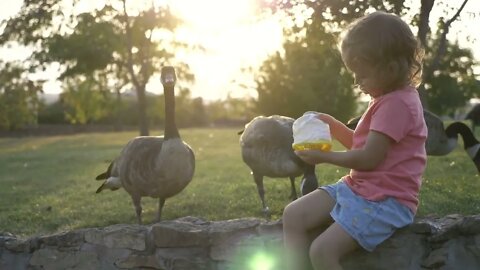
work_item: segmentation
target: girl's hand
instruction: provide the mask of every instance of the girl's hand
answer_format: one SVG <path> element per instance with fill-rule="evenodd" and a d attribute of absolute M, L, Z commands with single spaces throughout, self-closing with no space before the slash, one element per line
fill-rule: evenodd
<path fill-rule="evenodd" d="M 351 149 L 353 142 L 353 130 L 349 128 L 341 122 L 334 117 L 328 114 L 310 111 L 305 113 L 311 113 L 315 114 L 316 118 L 317 118 L 329 125 L 332 138 L 338 140 L 342 145 L 348 149 Z"/>
<path fill-rule="evenodd" d="M 295 151 L 295 154 L 301 159 L 305 162 L 312 165 L 313 165 L 324 162 L 323 161 L 324 154 L 327 152 L 323 152 L 318 150 L 303 150 L 301 151 Z"/>
<path fill-rule="evenodd" d="M 328 114 L 322 113 L 318 113 L 317 116 L 317 118 L 321 120 L 331 126 L 334 125 L 335 122 L 338 122 L 338 120 L 332 116 Z"/>
<path fill-rule="evenodd" d="M 331 125 L 338 121 L 337 119 L 330 115 L 329 114 L 312 111 L 308 111 L 304 113 L 307 114 L 315 114 L 317 118 L 321 120 L 329 125 Z"/>

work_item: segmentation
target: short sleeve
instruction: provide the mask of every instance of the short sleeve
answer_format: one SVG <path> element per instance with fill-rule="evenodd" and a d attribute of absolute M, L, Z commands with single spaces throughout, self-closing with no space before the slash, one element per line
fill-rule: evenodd
<path fill-rule="evenodd" d="M 371 122 L 370 129 L 384 134 L 390 137 L 396 142 L 398 142 L 404 138 L 409 132 L 411 128 L 414 121 L 411 110 L 408 107 L 401 99 L 386 99 L 388 100 L 383 100 L 378 104 L 373 113 Z"/>

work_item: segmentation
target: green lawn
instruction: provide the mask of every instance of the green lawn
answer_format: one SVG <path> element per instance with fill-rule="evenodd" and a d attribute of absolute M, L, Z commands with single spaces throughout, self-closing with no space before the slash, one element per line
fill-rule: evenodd
<path fill-rule="evenodd" d="M 137 132 L 122 132 L 118 133 L 100 133 L 65 136 L 22 138 L 18 139 L 6 138 L 0 139 L 0 232 L 9 232 L 22 236 L 27 236 L 51 233 L 79 228 L 105 226 L 117 223 L 136 223 L 135 215 L 129 195 L 123 189 L 113 192 L 108 190 L 98 194 L 94 193 L 101 182 L 94 180 L 95 176 L 105 170 L 109 163 L 119 152 L 129 139 L 137 135 Z M 163 214 L 163 219 L 173 219 L 184 216 L 196 216 L 211 220 L 220 220 L 247 217 L 262 217 L 260 201 L 248 167 L 242 162 L 241 158 L 237 132 L 240 128 L 203 129 L 184 129 L 180 131 L 184 140 L 192 146 L 196 154 L 196 171 L 193 180 L 187 188 L 175 197 L 167 200 Z M 460 148 L 445 157 L 429 157 L 428 164 L 421 193 L 421 203 L 418 215 L 443 215 L 452 213 L 475 214 L 480 212 L 480 180 L 475 167 L 464 151 Z M 272 219 L 280 219 L 284 205 L 289 203 L 290 185 L 288 179 L 275 179 L 265 178 L 265 185 L 267 202 L 272 212 Z M 333 183 L 348 171 L 331 165 L 319 165 L 316 170 L 321 184 Z M 158 201 L 149 197 L 142 200 L 144 211 L 143 215 L 145 224 L 153 222 Z M 161 134 L 159 130 L 151 134 Z"/>

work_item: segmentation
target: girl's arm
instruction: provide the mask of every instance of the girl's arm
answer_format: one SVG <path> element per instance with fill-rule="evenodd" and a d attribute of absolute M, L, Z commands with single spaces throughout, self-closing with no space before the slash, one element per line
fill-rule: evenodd
<path fill-rule="evenodd" d="M 321 113 L 317 113 L 317 118 L 318 118 L 329 125 L 331 134 L 333 138 L 340 142 L 342 145 L 348 149 L 351 149 L 353 142 L 353 130 L 349 128 L 344 124 L 333 117 L 327 114 Z"/>
<path fill-rule="evenodd" d="M 295 153 L 303 160 L 307 163 L 311 164 L 324 163 L 328 163 L 343 167 L 359 170 L 367 171 L 375 169 L 385 158 L 393 139 L 382 133 L 374 131 L 370 131 L 367 137 L 366 143 L 362 149 L 358 149 L 339 152 L 324 152 L 317 150 L 296 151 Z"/>

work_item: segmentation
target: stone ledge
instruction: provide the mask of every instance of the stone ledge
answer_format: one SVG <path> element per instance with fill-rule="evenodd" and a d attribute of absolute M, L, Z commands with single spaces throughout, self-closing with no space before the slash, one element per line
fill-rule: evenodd
<path fill-rule="evenodd" d="M 248 218 L 223 221 L 208 221 L 194 217 L 185 217 L 171 221 L 165 221 L 147 226 L 118 224 L 102 228 L 83 229 L 52 235 L 22 239 L 8 233 L 0 233 L 0 269 L 43 269 L 47 270 L 62 269 L 113 269 L 217 270 L 231 269 L 235 270 L 257 269 L 252 266 L 262 260 L 271 264 L 271 269 L 282 269 L 281 259 L 282 241 L 282 221 L 269 222 L 259 219 Z M 342 263 L 346 269 L 364 270 L 381 269 L 399 269 L 403 270 L 438 269 L 446 270 L 461 269 L 480 269 L 480 216 L 470 216 L 451 215 L 440 218 L 419 218 L 410 226 L 401 230 L 371 253 L 360 250 L 347 257 Z"/>

